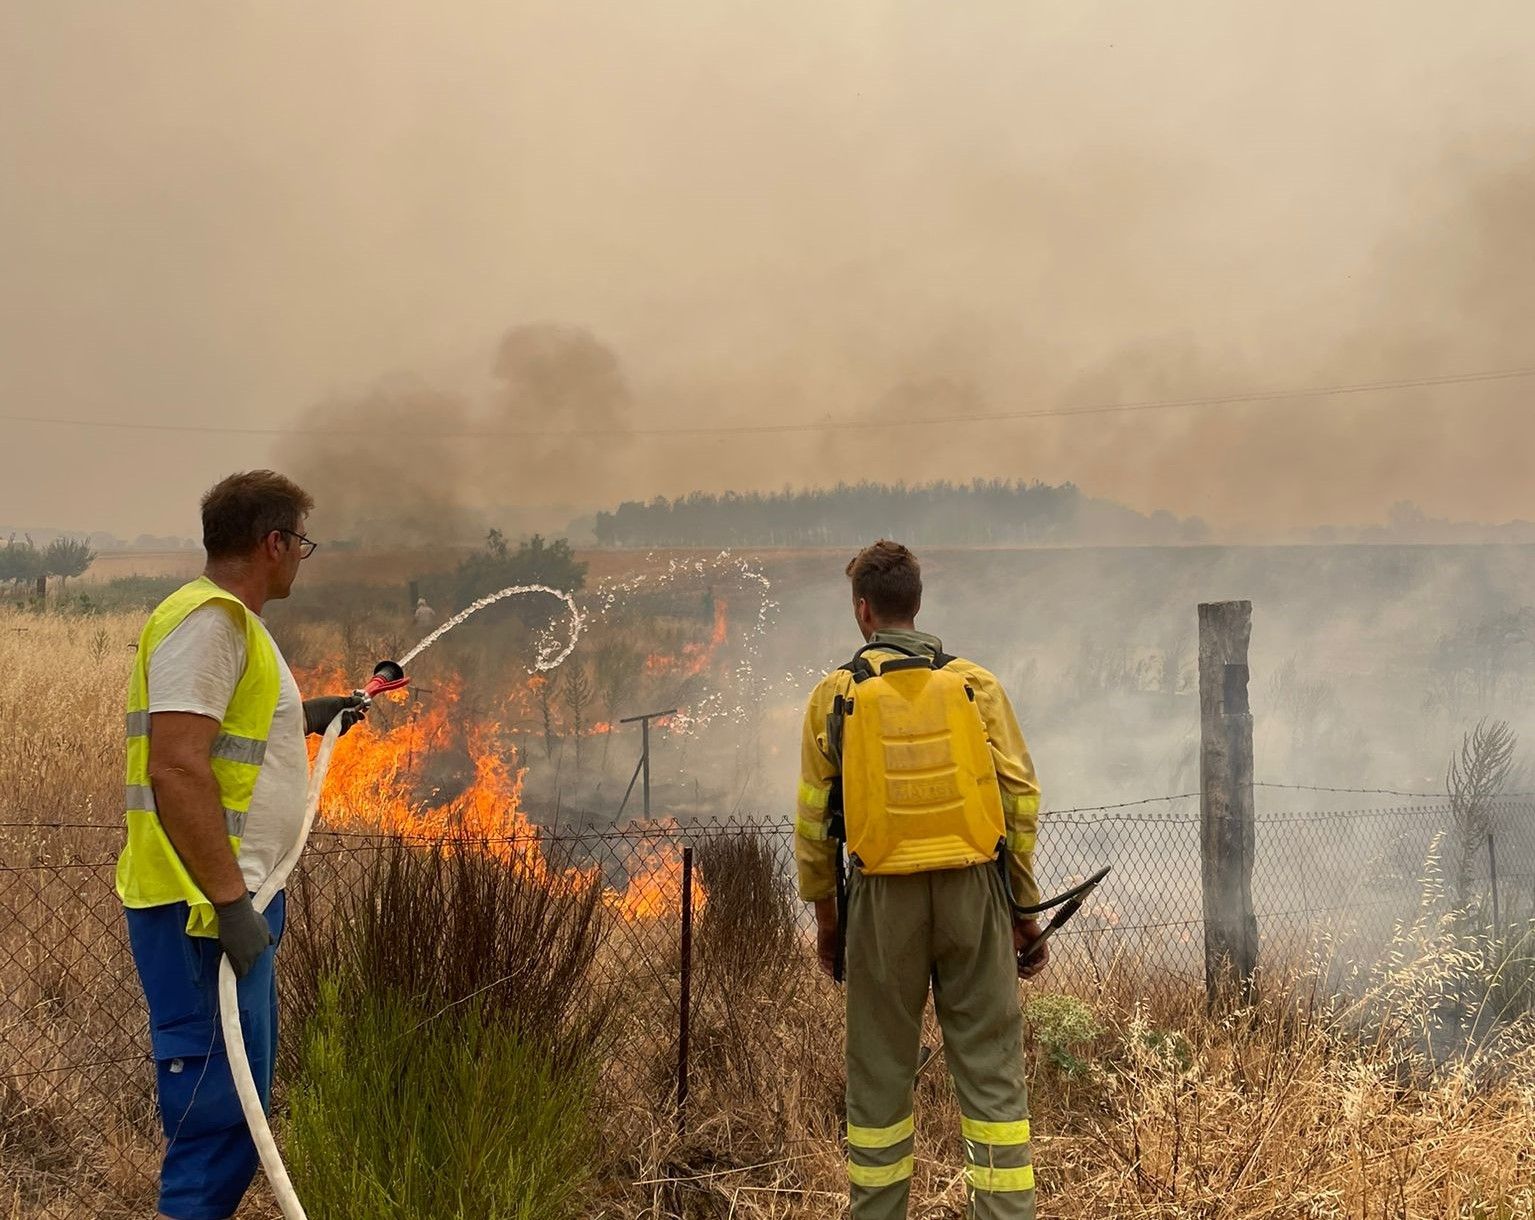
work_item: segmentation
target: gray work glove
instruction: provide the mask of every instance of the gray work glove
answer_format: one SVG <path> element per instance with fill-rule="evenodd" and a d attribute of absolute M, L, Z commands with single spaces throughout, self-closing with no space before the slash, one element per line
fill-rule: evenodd
<path fill-rule="evenodd" d="M 343 716 L 339 735 L 343 735 L 367 714 L 362 697 L 354 693 L 349 695 L 316 697 L 303 702 L 306 735 L 322 734 L 338 713 Z"/>
<path fill-rule="evenodd" d="M 251 897 L 247 894 L 230 903 L 215 904 L 218 920 L 218 935 L 220 946 L 229 958 L 236 978 L 243 978 L 274 941 L 264 915 L 255 909 Z"/>

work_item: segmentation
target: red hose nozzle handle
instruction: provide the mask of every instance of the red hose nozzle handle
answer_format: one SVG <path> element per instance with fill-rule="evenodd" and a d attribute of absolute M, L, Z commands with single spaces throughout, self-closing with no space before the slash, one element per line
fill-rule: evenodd
<path fill-rule="evenodd" d="M 362 694 L 370 701 L 377 695 L 384 692 L 402 688 L 408 684 L 408 679 L 403 669 L 397 662 L 390 660 L 383 660 L 376 665 L 372 677 L 367 681 L 362 689 Z"/>

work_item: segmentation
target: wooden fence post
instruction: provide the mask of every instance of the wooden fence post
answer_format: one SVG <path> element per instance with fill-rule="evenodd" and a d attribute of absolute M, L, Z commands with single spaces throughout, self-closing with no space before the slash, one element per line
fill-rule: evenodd
<path fill-rule="evenodd" d="M 1248 653 L 1251 630 L 1251 601 L 1232 601 L 1198 605 L 1201 726 L 1201 842 L 1206 991 L 1212 1008 L 1233 997 L 1244 1003 L 1251 1001 L 1258 960 L 1258 940 L 1251 886 L 1255 852 L 1253 773 L 1253 723 L 1248 698 Z"/>

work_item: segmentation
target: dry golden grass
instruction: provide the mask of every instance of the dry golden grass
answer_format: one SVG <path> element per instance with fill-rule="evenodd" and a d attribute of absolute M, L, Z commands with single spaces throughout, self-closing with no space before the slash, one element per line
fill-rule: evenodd
<path fill-rule="evenodd" d="M 1203 995 L 1192 992 L 1151 1007 L 1084 998 L 1102 1032 L 1079 1051 L 1088 1067 L 1077 1075 L 1061 1071 L 1037 1043 L 1031 1049 L 1032 1098 L 1041 1216 L 1172 1220 L 1176 1217 L 1530 1217 L 1535 1209 L 1535 1051 L 1499 1049 L 1434 1069 L 1409 1047 L 1359 1028 L 1360 1006 L 1327 1017 L 1273 1002 L 1220 1022 L 1205 1017 Z M 837 1214 L 845 1193 L 838 1132 L 841 1079 L 838 1000 L 826 986 L 785 1016 L 779 1035 L 762 1048 L 782 1065 L 776 1087 L 731 1097 L 724 1081 L 695 1110 L 686 1140 L 655 1116 L 627 1167 L 630 1184 L 606 1202 L 614 1216 L 731 1216 L 746 1220 L 798 1220 Z M 963 1216 L 959 1115 L 946 1079 L 936 1067 L 919 1084 L 913 1217 Z"/>
<path fill-rule="evenodd" d="M 153 1196 L 152 1079 L 144 1062 L 131 1062 L 146 1042 L 132 964 L 123 952 L 123 927 L 110 886 L 111 870 L 88 866 L 113 857 L 120 834 L 123 730 L 122 696 L 140 624 L 135 616 L 71 617 L 0 614 L 0 777 L 0 1037 L 0 1212 L 16 1217 L 140 1214 Z M 68 824 L 64 831 L 32 829 L 45 824 Z M 68 1070 L 76 1063 L 100 1064 L 86 1071 Z M 100 831 L 73 829 L 77 824 L 105 827 Z"/>
<path fill-rule="evenodd" d="M 1404 932 L 1386 966 L 1355 981 L 1348 1000 L 1312 999 L 1304 968 L 1282 979 L 1271 967 L 1264 1001 L 1252 1011 L 1212 1021 L 1196 988 L 1170 986 L 1152 964 L 1121 960 L 1102 976 L 1062 969 L 1042 983 L 1073 994 L 1094 1035 L 1071 1046 L 1067 1067 L 1050 1054 L 1046 1026 L 1031 1026 L 1030 1062 L 1041 1216 L 1151 1219 L 1448 1217 L 1530 1220 L 1535 1214 L 1535 1046 L 1520 1025 L 1463 1056 L 1442 1023 L 1446 997 L 1465 996 L 1487 974 L 1475 942 L 1428 918 Z M 0 616 L 0 772 L 0 962 L 0 1215 L 13 1219 L 145 1216 L 151 1206 L 157 1140 L 143 1025 L 108 868 L 89 867 L 115 854 L 121 760 L 121 695 L 139 623 L 135 616 L 78 619 Z M 615 1071 L 603 1121 L 612 1155 L 592 1217 L 723 1217 L 757 1220 L 838 1216 L 842 1209 L 840 996 L 792 941 L 754 961 L 725 927 L 709 943 L 701 920 L 689 1131 L 679 1139 L 661 1097 L 671 1069 L 665 1028 L 636 1029 L 624 1071 Z M 958 1114 L 940 1064 L 919 1085 L 914 1218 L 959 1217 L 963 1210 Z M 674 962 L 633 976 L 634 1011 L 664 1012 L 675 985 Z M 29 829 L 53 822 L 96 824 L 102 831 Z M 259 1194 L 241 1214 L 272 1214 Z M 51 1069 L 83 1062 L 103 1064 L 85 1071 Z"/>

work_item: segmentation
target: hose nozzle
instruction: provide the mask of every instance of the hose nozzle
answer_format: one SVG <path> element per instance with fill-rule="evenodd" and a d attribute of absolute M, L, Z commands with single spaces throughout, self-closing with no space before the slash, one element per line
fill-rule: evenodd
<path fill-rule="evenodd" d="M 381 660 L 374 668 L 373 675 L 358 692 L 369 704 L 378 694 L 405 687 L 409 680 L 400 664 L 392 660 Z"/>

